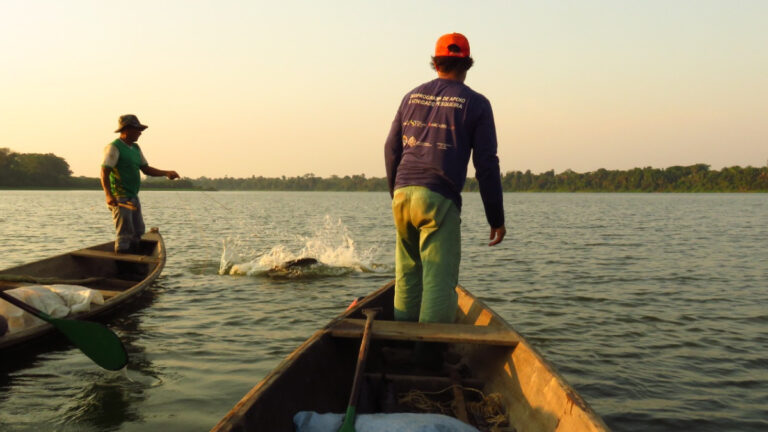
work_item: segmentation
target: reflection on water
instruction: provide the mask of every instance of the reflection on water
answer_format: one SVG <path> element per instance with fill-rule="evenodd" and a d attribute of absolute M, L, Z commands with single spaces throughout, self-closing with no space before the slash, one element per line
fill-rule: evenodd
<path fill-rule="evenodd" d="M 60 397 L 66 395 L 56 407 L 56 414 L 43 423 L 57 424 L 57 430 L 83 430 L 106 431 L 118 430 L 126 422 L 140 422 L 144 419 L 138 404 L 146 399 L 145 389 L 161 384 L 159 374 L 154 369 L 141 344 L 141 315 L 137 312 L 152 305 L 158 293 L 163 290 L 162 283 L 157 283 L 153 290 L 142 292 L 134 300 L 115 310 L 111 318 L 101 317 L 118 334 L 129 356 L 129 365 L 121 371 L 105 371 L 92 363 L 62 335 L 54 333 L 27 345 L 3 352 L 3 357 L 0 363 L 0 402 L 13 395 L 15 391 L 30 385 L 44 389 L 51 396 Z M 71 358 L 71 368 L 47 373 L 30 373 L 26 372 L 45 368 L 45 363 L 56 358 Z M 19 417 L 25 417 L 20 423 L 32 427 L 41 419 L 19 413 Z M 32 402 L 25 408 L 31 410 L 37 405 L 41 410 L 48 406 L 43 398 Z M 4 415 L 14 416 L 13 412 L 4 412 Z M 5 422 L 0 416 L 0 427 Z"/>
<path fill-rule="evenodd" d="M 95 430 L 107 431 L 116 430 L 125 422 L 141 422 L 143 418 L 136 403 L 146 400 L 145 389 L 142 384 L 129 381 L 119 373 L 115 373 L 115 377 L 104 378 L 97 382 L 93 382 L 84 386 L 59 410 L 63 412 L 57 421 L 57 425 L 84 425 L 91 426 Z M 78 377 L 85 380 L 93 380 L 86 376 L 87 377 Z"/>
<path fill-rule="evenodd" d="M 113 372 L 105 371 L 93 371 L 91 367 L 85 372 L 74 372 L 70 379 L 83 384 L 79 391 L 57 410 L 62 413 L 56 423 L 62 426 L 87 425 L 98 431 L 119 430 L 121 425 L 126 422 L 133 423 L 142 422 L 144 418 L 140 404 L 148 398 L 147 389 L 163 385 L 161 375 L 153 366 L 146 353 L 146 349 L 140 343 L 141 332 L 139 319 L 135 319 L 137 315 L 127 315 L 127 318 L 119 320 L 120 336 L 129 355 L 129 365 L 122 371 Z M 144 298 L 139 303 L 151 304 L 151 299 Z"/>

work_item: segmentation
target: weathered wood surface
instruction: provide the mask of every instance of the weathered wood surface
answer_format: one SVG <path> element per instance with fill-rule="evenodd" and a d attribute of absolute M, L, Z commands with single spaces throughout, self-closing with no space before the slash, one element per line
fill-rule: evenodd
<path fill-rule="evenodd" d="M 117 261 L 121 261 L 135 263 L 150 264 L 158 262 L 158 258 L 144 255 L 117 253 L 108 251 L 89 249 L 81 249 L 70 253 L 71 255 L 79 257 L 103 259 Z"/>
<path fill-rule="evenodd" d="M 78 279 L 65 279 L 53 277 L 37 277 L 26 275 L 4 274 L 0 274 L 0 282 L 7 282 L 30 283 L 46 285 L 57 284 L 80 285 L 96 282 L 106 279 L 103 277 L 94 277 Z"/>
<path fill-rule="evenodd" d="M 366 373 L 365 376 L 368 381 L 377 382 L 383 379 L 395 382 L 402 382 L 425 386 L 425 387 L 444 388 L 456 383 L 453 377 L 443 376 L 410 375 L 389 373 L 385 374 L 379 373 Z M 465 387 L 478 388 L 482 388 L 484 384 L 482 380 L 471 378 L 459 378 L 459 384 Z"/>
<path fill-rule="evenodd" d="M 456 324 L 426 324 L 393 322 L 394 282 L 390 282 L 338 316 L 299 347 L 254 387 L 213 427 L 212 431 L 294 431 L 292 418 L 299 411 L 332 412 L 343 413 L 347 400 L 347 390 L 352 380 L 355 356 L 363 330 L 362 308 L 383 307 L 382 319 L 373 322 L 372 363 L 364 375 L 371 389 L 363 394 L 376 397 L 388 393 L 387 386 L 395 387 L 398 394 L 412 390 L 427 392 L 440 392 L 458 382 L 464 387 L 476 389 L 487 395 L 499 393 L 509 423 L 499 429 L 535 432 L 604 432 L 609 430 L 602 420 L 539 353 L 505 321 L 481 301 L 460 286 L 456 288 L 460 301 Z M 458 375 L 425 370 L 407 359 L 401 362 L 396 352 L 409 350 L 409 344 L 400 341 L 417 341 L 445 343 L 448 350 L 459 356 Z M 388 404 L 380 403 L 367 406 L 375 412 Z M 462 412 L 460 400 L 455 405 Z"/>
<path fill-rule="evenodd" d="M 372 328 L 372 338 L 378 339 L 454 343 L 481 344 L 503 346 L 514 346 L 519 342 L 518 335 L 503 328 L 497 328 L 464 324 L 424 323 L 404 322 L 376 320 Z M 365 321 L 360 319 L 343 319 L 329 329 L 330 334 L 335 337 L 358 338 L 362 336 Z"/>
<path fill-rule="evenodd" d="M 451 368 L 449 377 L 451 381 L 454 400 L 452 404 L 452 409 L 456 418 L 469 425 L 470 423 L 467 413 L 467 409 L 461 386 L 460 377 L 456 369 Z"/>

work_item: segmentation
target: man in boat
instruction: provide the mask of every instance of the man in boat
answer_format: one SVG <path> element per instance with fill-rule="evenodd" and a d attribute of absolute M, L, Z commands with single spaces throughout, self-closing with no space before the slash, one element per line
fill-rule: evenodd
<path fill-rule="evenodd" d="M 396 231 L 395 320 L 450 323 L 454 321 L 457 307 L 457 295 L 454 289 L 458 282 L 460 255 L 460 227 L 461 191 L 465 182 L 470 154 L 474 165 L 487 220 L 490 226 L 490 246 L 499 244 L 506 234 L 496 134 L 491 105 L 487 99 L 464 84 L 467 72 L 473 64 L 468 40 L 458 32 L 440 36 L 431 63 L 438 77 L 415 88 L 405 95 L 393 121 L 385 145 L 385 161 Z"/>
<path fill-rule="evenodd" d="M 142 236 L 145 230 L 138 194 L 140 187 L 140 171 L 149 176 L 164 176 L 172 180 L 180 177 L 176 171 L 160 170 L 149 165 L 137 142 L 142 133 L 148 126 L 141 124 L 136 116 L 132 114 L 127 114 L 119 117 L 116 133 L 120 133 L 120 137 L 105 147 L 100 177 L 102 187 L 106 195 L 106 202 L 111 210 L 116 229 L 115 253 L 136 253 Z"/>

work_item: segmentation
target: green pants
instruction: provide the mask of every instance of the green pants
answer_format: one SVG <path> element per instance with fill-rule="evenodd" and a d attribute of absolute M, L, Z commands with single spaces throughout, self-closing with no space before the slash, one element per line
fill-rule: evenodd
<path fill-rule="evenodd" d="M 395 319 L 402 321 L 435 322 L 454 323 L 457 306 L 457 295 L 454 289 L 458 283 L 460 256 L 460 213 L 455 204 L 447 198 L 424 187 L 416 186 L 409 186 L 395 190 L 392 205 L 394 220 L 397 233 L 396 244 Z"/>

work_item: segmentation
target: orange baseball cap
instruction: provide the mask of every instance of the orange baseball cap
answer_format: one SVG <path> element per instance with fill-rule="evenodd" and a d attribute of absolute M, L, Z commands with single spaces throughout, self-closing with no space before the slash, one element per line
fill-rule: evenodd
<path fill-rule="evenodd" d="M 459 33 L 450 33 L 442 36 L 438 39 L 435 50 L 435 57 L 447 56 L 452 57 L 470 57 L 470 50 L 469 43 L 466 37 Z"/>

